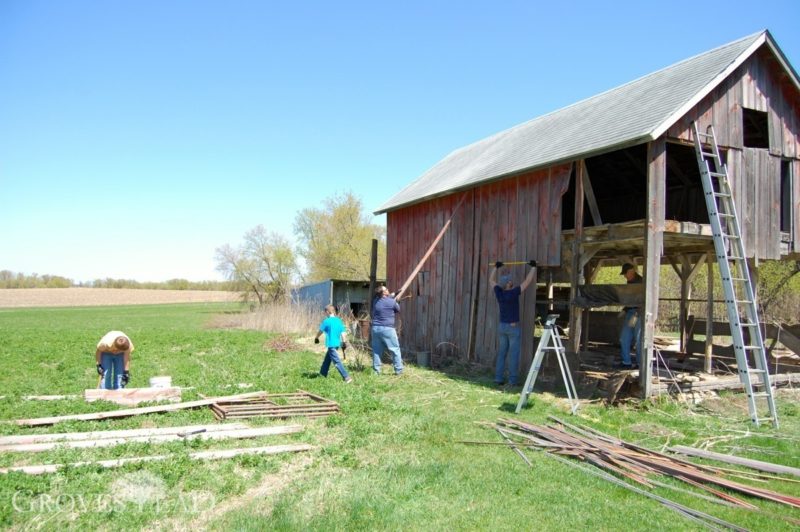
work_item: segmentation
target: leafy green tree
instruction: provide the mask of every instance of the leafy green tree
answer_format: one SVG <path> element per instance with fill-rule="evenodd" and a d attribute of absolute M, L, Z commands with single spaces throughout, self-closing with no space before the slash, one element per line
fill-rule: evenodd
<path fill-rule="evenodd" d="M 263 226 L 259 225 L 245 234 L 244 243 L 240 246 L 235 248 L 227 244 L 216 250 L 217 269 L 229 280 L 236 283 L 245 300 L 256 299 L 261 306 L 270 301 L 279 301 L 288 297 L 292 280 L 298 271 L 296 256 L 290 244 L 286 238 L 273 232 L 269 234 Z"/>
<path fill-rule="evenodd" d="M 325 200 L 322 208 L 305 208 L 297 214 L 294 225 L 294 231 L 299 240 L 298 253 L 306 260 L 306 280 L 312 282 L 330 278 L 343 279 L 365 279 L 369 277 L 371 247 L 373 238 L 378 240 L 378 277 L 385 277 L 386 237 L 385 227 L 373 223 L 372 215 L 364 211 L 362 200 L 349 192 Z"/>

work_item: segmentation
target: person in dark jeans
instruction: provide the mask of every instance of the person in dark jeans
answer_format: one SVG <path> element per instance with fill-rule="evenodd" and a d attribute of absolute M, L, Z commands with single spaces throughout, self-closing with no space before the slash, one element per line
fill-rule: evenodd
<path fill-rule="evenodd" d="M 638 366 L 637 359 L 631 356 L 631 348 L 634 341 L 636 342 L 636 354 L 639 355 L 642 349 L 642 340 L 641 336 L 642 324 L 639 318 L 639 311 L 637 307 L 623 307 L 624 317 L 624 321 L 620 335 L 621 355 L 621 362 L 615 365 L 615 369 L 634 369 Z M 638 274 L 634 265 L 630 263 L 624 263 L 620 275 L 624 276 L 628 284 L 641 284 L 643 280 L 642 276 Z"/>
<path fill-rule="evenodd" d="M 504 380 L 507 355 L 508 357 L 508 384 L 515 387 L 519 384 L 518 377 L 520 350 L 520 321 L 519 300 L 520 296 L 532 282 L 536 271 L 536 262 L 532 260 L 527 263 L 531 268 L 523 282 L 518 286 L 514 286 L 512 277 L 508 274 L 501 275 L 498 284 L 497 275 L 499 270 L 503 267 L 504 263 L 500 261 L 495 263 L 495 267 L 491 272 L 489 281 L 493 288 L 499 307 L 499 325 L 498 329 L 499 345 L 496 361 L 494 382 L 499 386 L 504 384 Z"/>
<path fill-rule="evenodd" d="M 373 369 L 376 374 L 380 374 L 382 365 L 381 356 L 384 350 L 389 350 L 392 354 L 395 375 L 401 375 L 404 369 L 400 347 L 395 325 L 395 315 L 400 312 L 400 308 L 394 297 L 385 286 L 380 286 L 376 290 L 373 302 L 371 328 L 373 359 Z"/>

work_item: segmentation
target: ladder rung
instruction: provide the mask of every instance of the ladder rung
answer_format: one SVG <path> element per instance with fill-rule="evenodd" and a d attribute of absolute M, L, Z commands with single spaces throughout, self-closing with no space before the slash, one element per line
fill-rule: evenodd
<path fill-rule="evenodd" d="M 751 397 L 757 398 L 764 397 L 769 397 L 770 395 L 769 393 L 765 392 L 753 392 L 752 394 L 751 392 Z"/>
<path fill-rule="evenodd" d="M 708 174 L 715 177 L 727 177 L 727 174 L 722 172 L 709 171 Z"/>
<path fill-rule="evenodd" d="M 712 152 L 706 152 L 701 150 L 701 154 L 704 156 L 712 157 L 715 158 L 719 158 L 719 156 Z"/>
<path fill-rule="evenodd" d="M 724 193 L 718 192 L 713 192 L 712 194 L 716 197 L 731 197 L 731 194 Z"/>
<path fill-rule="evenodd" d="M 743 349 L 746 350 L 757 350 L 761 349 L 761 347 L 756 345 L 752 345 L 748 346 L 743 346 Z M 764 371 L 762 370 L 749 370 L 752 371 Z"/>
<path fill-rule="evenodd" d="M 764 374 L 765 372 L 766 371 L 762 369 L 752 368 L 747 368 L 748 372 L 752 374 Z"/>

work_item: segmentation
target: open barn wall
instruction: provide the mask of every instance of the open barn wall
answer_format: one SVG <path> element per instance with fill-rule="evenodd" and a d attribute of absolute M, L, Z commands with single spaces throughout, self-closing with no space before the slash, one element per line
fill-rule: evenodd
<path fill-rule="evenodd" d="M 729 171 L 738 212 L 747 256 L 762 259 L 781 259 L 781 202 L 785 200 L 794 214 L 791 231 L 793 238 L 791 252 L 800 253 L 800 218 L 797 214 L 800 204 L 800 177 L 797 172 L 800 159 L 800 94 L 771 52 L 764 48 L 746 61 L 696 106 L 669 128 L 666 134 L 669 139 L 692 143 L 691 123 L 696 120 L 702 131 L 712 124 Z M 766 113 L 765 147 L 752 147 L 745 144 L 746 123 L 745 114 L 749 110 Z M 781 198 L 781 171 L 782 161 L 788 161 L 788 167 L 793 169 L 792 198 Z"/>
<path fill-rule="evenodd" d="M 451 226 L 400 302 L 402 322 L 400 341 L 404 349 L 415 350 L 457 352 L 460 359 L 491 365 L 496 351 L 497 305 L 488 282 L 491 264 L 498 260 L 535 260 L 542 266 L 561 266 L 561 197 L 568 187 L 571 165 L 560 165 L 509 178 L 419 204 L 391 211 L 387 215 L 387 276 L 390 289 L 400 286 L 411 273 L 449 217 L 453 215 Z M 521 303 L 523 332 L 522 355 L 522 368 L 529 366 L 532 350 L 535 307 L 535 291 L 532 286 L 523 296 Z M 512 266 L 511 271 L 518 285 L 527 273 L 527 266 Z M 463 197 L 463 203 L 455 210 Z"/>

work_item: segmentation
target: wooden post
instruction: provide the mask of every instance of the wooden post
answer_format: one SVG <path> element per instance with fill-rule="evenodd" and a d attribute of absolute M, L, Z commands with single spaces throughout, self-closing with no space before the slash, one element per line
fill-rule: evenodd
<path fill-rule="evenodd" d="M 650 397 L 652 389 L 652 362 L 654 358 L 654 338 L 655 326 L 658 316 L 660 266 L 662 253 L 665 210 L 666 158 L 666 146 L 665 139 L 663 136 L 648 144 L 647 162 L 648 160 L 647 181 L 648 188 L 647 197 L 647 225 L 645 235 L 645 260 L 644 269 L 645 303 L 638 319 L 644 319 L 642 330 L 642 353 L 638 354 L 640 366 L 640 384 L 643 398 Z"/>
<path fill-rule="evenodd" d="M 372 239 L 371 247 L 370 260 L 369 286 L 368 301 L 369 319 L 371 320 L 373 312 L 373 303 L 375 299 L 375 293 L 377 281 L 378 239 Z M 368 346 L 372 346 L 371 327 L 368 327 L 368 332 L 365 336 L 362 330 L 360 334 L 363 339 L 366 335 Z M 359 322 L 359 327 L 362 325 Z"/>
<path fill-rule="evenodd" d="M 372 304 L 374 300 L 374 293 L 376 288 L 377 278 L 376 280 L 377 271 L 378 249 L 378 239 L 372 239 L 370 259 L 369 288 L 369 302 L 368 306 L 370 317 L 372 316 Z"/>
<path fill-rule="evenodd" d="M 582 280 L 583 274 L 581 264 L 581 244 L 583 229 L 584 199 L 584 182 L 583 175 L 585 171 L 585 162 L 582 158 L 577 164 L 575 179 L 575 203 L 574 226 L 574 239 L 572 245 L 572 254 L 570 276 L 570 303 L 577 297 L 578 286 Z M 569 334 L 569 351 L 577 353 L 579 349 L 581 330 L 581 321 L 582 309 L 571 304 L 570 309 Z"/>
<path fill-rule="evenodd" d="M 712 368 L 713 336 L 713 323 L 714 319 L 713 304 L 713 289 L 714 285 L 713 278 L 713 267 L 715 254 L 712 252 L 707 253 L 707 299 L 705 343 L 704 364 L 704 371 L 711 374 Z"/>

